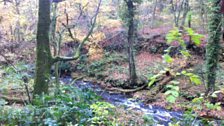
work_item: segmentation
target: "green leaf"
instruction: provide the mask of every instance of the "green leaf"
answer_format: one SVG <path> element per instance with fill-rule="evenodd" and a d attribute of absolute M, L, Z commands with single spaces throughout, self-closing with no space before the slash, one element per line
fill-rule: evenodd
<path fill-rule="evenodd" d="M 182 35 L 179 31 L 179 30 L 176 26 L 174 29 L 170 30 L 168 34 L 166 36 L 167 43 L 170 44 L 175 41 L 177 41 L 181 39 L 181 35 Z"/>
<path fill-rule="evenodd" d="M 173 93 L 171 92 L 173 91 L 169 90 L 165 92 L 165 95 L 169 95 Z"/>
<path fill-rule="evenodd" d="M 178 72 L 177 71 L 176 76 L 180 76 L 182 74 Z"/>
<path fill-rule="evenodd" d="M 177 98 L 171 95 L 170 94 L 167 98 L 166 96 L 166 100 L 171 103 L 175 103 L 176 99 Z"/>
<path fill-rule="evenodd" d="M 192 55 L 186 50 L 182 50 L 180 51 L 182 55 L 186 57 L 190 57 Z"/>
<path fill-rule="evenodd" d="M 216 109 L 220 111 L 221 110 L 221 106 L 217 106 Z"/>
<path fill-rule="evenodd" d="M 148 87 L 150 87 L 155 83 L 156 79 L 157 78 L 152 78 L 148 84 Z"/>
<path fill-rule="evenodd" d="M 167 54 L 165 54 L 164 56 L 163 54 L 163 59 L 168 63 L 172 63 L 173 62 L 173 58 L 171 56 Z"/>
<path fill-rule="evenodd" d="M 185 28 L 185 29 L 189 35 L 193 35 L 195 33 L 192 28 Z"/>
<path fill-rule="evenodd" d="M 184 69 L 181 73 L 184 75 L 187 73 Z"/>
<path fill-rule="evenodd" d="M 175 86 L 174 85 L 173 90 L 178 91 L 179 91 L 179 86 Z"/>
<path fill-rule="evenodd" d="M 197 34 L 196 34 L 192 36 L 192 40 L 195 44 L 195 45 L 199 46 L 201 44 L 201 40 L 203 37 L 203 35 Z"/>
<path fill-rule="evenodd" d="M 179 98 L 179 93 L 176 91 L 172 91 L 172 95 L 177 98 L 178 96 Z"/>
<path fill-rule="evenodd" d="M 198 97 L 200 98 L 195 98 L 191 101 L 194 103 L 202 103 L 204 99 L 203 97 Z"/>
<path fill-rule="evenodd" d="M 168 85 L 165 87 L 172 89 L 173 89 L 174 86 L 172 85 Z"/>
<path fill-rule="evenodd" d="M 200 77 L 196 75 L 190 77 L 191 82 L 192 82 L 197 85 L 203 84 L 202 83 Z"/>

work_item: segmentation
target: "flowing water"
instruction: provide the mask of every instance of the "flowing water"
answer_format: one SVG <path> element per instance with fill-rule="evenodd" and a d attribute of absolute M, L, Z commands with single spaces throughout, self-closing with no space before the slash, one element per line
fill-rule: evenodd
<path fill-rule="evenodd" d="M 72 78 L 69 75 L 68 77 L 64 77 L 60 79 L 63 83 L 67 84 L 71 84 L 81 89 L 90 89 L 103 98 L 104 100 L 113 104 L 116 106 L 123 106 L 127 109 L 130 109 L 143 112 L 146 115 L 153 117 L 154 120 L 156 124 L 156 125 L 153 126 L 168 126 L 170 122 L 171 122 L 174 120 L 180 120 L 180 122 L 183 118 L 183 112 L 169 111 L 163 108 L 155 106 L 147 105 L 146 105 L 142 102 L 139 100 L 135 100 L 131 98 L 131 96 L 118 93 L 111 93 L 103 89 L 98 85 L 90 82 L 78 81 L 74 82 Z M 204 126 L 201 122 L 201 120 L 196 119 L 192 125 L 193 126 Z M 221 121 L 217 121 L 217 126 L 221 126 Z M 34 76 L 34 72 L 28 74 L 31 76 Z"/>
<path fill-rule="evenodd" d="M 73 85 L 81 89 L 85 89 L 86 88 L 91 89 L 97 94 L 101 96 L 104 100 L 113 104 L 116 106 L 124 106 L 125 108 L 139 111 L 143 112 L 146 115 L 153 117 L 154 121 L 158 124 L 155 126 L 168 126 L 168 123 L 172 121 L 173 119 L 177 120 L 181 120 L 183 113 L 181 112 L 169 111 L 160 107 L 153 106 L 149 105 L 145 105 L 144 103 L 139 100 L 132 100 L 130 96 L 121 94 L 119 93 L 110 93 L 107 91 L 99 87 L 101 86 L 94 84 L 90 82 L 78 81 L 77 81 L 73 83 Z M 62 81 L 66 83 L 71 83 L 73 79 L 69 78 L 63 78 L 63 80 Z"/>

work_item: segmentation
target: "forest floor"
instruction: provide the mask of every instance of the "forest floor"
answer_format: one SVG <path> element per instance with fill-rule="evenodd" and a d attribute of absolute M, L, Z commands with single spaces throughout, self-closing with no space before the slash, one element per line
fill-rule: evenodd
<path fill-rule="evenodd" d="M 115 35 L 115 36 L 109 39 L 106 38 L 105 41 L 99 42 L 99 46 L 97 45 L 98 50 L 103 48 L 105 50 L 109 49 L 106 47 L 115 48 L 114 52 L 110 50 L 105 54 L 101 54 L 104 56 L 97 56 L 90 61 L 86 60 L 88 61 L 71 62 L 73 69 L 71 74 L 74 79 L 83 79 L 101 84 L 101 86 L 105 88 L 120 87 L 124 87 L 127 82 L 128 76 L 128 69 L 127 54 L 125 50 L 125 44 L 121 42 L 123 35 L 117 35 L 115 34 L 121 29 L 112 29 L 109 34 Z M 163 62 L 162 53 L 165 47 L 159 43 L 166 43 L 164 37 L 168 32 L 172 28 L 168 27 L 162 27 L 154 29 L 146 28 L 137 33 L 141 36 L 139 40 L 143 42 L 137 44 L 136 55 L 135 59 L 136 63 L 137 74 L 139 78 L 143 78 L 147 80 L 149 77 L 159 73 L 161 71 L 168 67 L 173 69 L 177 68 L 189 61 L 185 61 L 179 56 L 174 57 L 175 61 L 173 64 L 169 65 Z M 201 93 L 205 92 L 205 86 L 203 82 L 203 84 L 199 85 L 195 85 L 190 82 L 188 78 L 184 77 L 174 78 L 181 83 L 179 84 L 180 90 L 180 96 L 177 100 L 175 104 L 171 104 L 167 102 L 164 93 L 164 91 L 160 91 L 155 94 L 152 89 L 147 88 L 130 94 L 134 97 L 132 98 L 140 99 L 146 104 L 164 107 L 164 108 L 174 110 L 185 110 L 191 107 L 191 99 L 199 97 Z M 14 64 L 20 61 L 29 64 L 34 64 L 35 58 L 35 42 L 25 42 L 17 43 L 11 42 L 13 43 L 1 43 L 0 47 L 2 55 L 0 59 L 1 64 Z M 198 55 L 193 55 L 191 59 L 193 63 L 192 67 L 187 70 L 199 75 L 204 83 L 204 72 L 204 65 L 203 54 Z M 210 110 L 203 106 L 203 109 L 196 111 L 202 117 L 224 119 L 224 107 L 221 111 L 215 110 Z M 221 90 L 223 86 L 224 76 L 223 78 L 224 70 L 224 64 L 220 63 L 218 74 L 217 87 Z M 65 43 L 62 48 L 62 54 L 68 54 L 73 49 Z M 161 46 L 161 50 L 153 52 L 153 48 L 158 48 L 156 47 Z M 97 52 L 96 55 L 100 55 Z M 122 49 L 120 50 L 116 50 L 117 49 Z M 81 66 L 79 63 L 81 62 Z"/>

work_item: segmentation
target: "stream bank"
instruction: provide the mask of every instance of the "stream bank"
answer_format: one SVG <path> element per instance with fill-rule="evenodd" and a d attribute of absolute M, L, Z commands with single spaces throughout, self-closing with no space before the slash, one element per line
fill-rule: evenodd
<path fill-rule="evenodd" d="M 161 107 L 151 105 L 147 105 L 143 103 L 140 99 L 133 99 L 131 95 L 126 95 L 118 93 L 113 93 L 106 90 L 105 90 L 98 85 L 100 84 L 95 84 L 90 82 L 84 81 L 73 81 L 73 79 L 69 77 L 65 77 L 67 78 L 62 78 L 61 81 L 66 84 L 70 84 L 75 86 L 79 88 L 80 89 L 85 90 L 89 89 L 93 91 L 98 95 L 102 97 L 104 101 L 108 102 L 118 107 L 123 107 L 127 110 L 129 109 L 142 112 L 144 114 L 143 115 L 152 117 L 154 121 L 155 126 L 169 126 L 169 123 L 173 123 L 176 121 L 181 121 L 183 118 L 183 114 L 185 114 L 181 111 L 173 111 L 167 110 Z M 201 120 L 195 119 L 195 120 L 192 124 L 192 125 L 197 126 L 203 126 Z M 217 124 L 221 123 L 218 120 Z"/>
<path fill-rule="evenodd" d="M 171 126 L 168 124 L 176 124 L 176 122 L 181 122 L 180 126 L 184 125 L 195 126 L 206 126 L 204 125 L 213 126 L 222 126 L 223 124 L 222 120 L 218 120 L 212 121 L 211 119 L 211 123 L 207 124 L 209 121 L 205 123 L 203 118 L 197 116 L 191 121 L 193 122 L 187 121 L 187 125 L 186 122 L 185 118 L 185 113 L 182 111 L 176 111 L 168 110 L 158 106 L 146 104 L 140 99 L 134 99 L 133 96 L 119 93 L 110 92 L 100 86 L 100 84 L 90 82 L 81 80 L 75 81 L 70 77 L 68 76 L 69 77 L 62 78 L 61 81 L 66 84 L 70 84 L 75 86 L 82 90 L 90 90 L 94 91 L 97 95 L 101 96 L 103 100 L 112 104 L 116 106 L 117 107 L 124 107 L 125 110 L 129 110 L 138 111 L 142 112 L 144 117 L 145 116 L 152 117 L 153 121 L 154 121 L 153 126 Z"/>

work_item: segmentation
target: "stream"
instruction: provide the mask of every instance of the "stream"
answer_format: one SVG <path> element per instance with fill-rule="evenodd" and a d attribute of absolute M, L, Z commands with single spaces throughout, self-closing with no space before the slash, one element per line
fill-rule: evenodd
<path fill-rule="evenodd" d="M 160 107 L 153 106 L 149 105 L 145 105 L 144 103 L 139 100 L 132 100 L 130 96 L 121 94 L 119 93 L 110 93 L 107 91 L 101 88 L 99 85 L 91 83 L 92 82 L 77 81 L 72 84 L 73 85 L 81 89 L 89 89 L 93 90 L 96 94 L 102 97 L 105 101 L 110 103 L 116 106 L 123 106 L 127 109 L 137 110 L 142 112 L 146 115 L 153 117 L 154 120 L 157 125 L 155 126 L 168 126 L 170 122 L 172 122 L 173 118 L 175 120 L 181 120 L 182 118 L 183 113 L 181 112 L 169 111 Z M 68 84 L 68 83 L 72 83 L 72 78 L 68 77 L 66 78 L 62 78 L 61 81 Z"/>
<path fill-rule="evenodd" d="M 183 120 L 183 112 L 179 111 L 170 111 L 163 108 L 157 106 L 147 105 L 145 104 L 140 100 L 133 99 L 130 95 L 126 95 L 119 93 L 111 93 L 105 90 L 98 85 L 91 82 L 81 81 L 74 81 L 71 76 L 68 76 L 60 78 L 60 81 L 65 84 L 70 84 L 75 86 L 79 88 L 80 89 L 89 89 L 93 91 L 98 95 L 102 97 L 104 101 L 108 102 L 116 106 L 122 106 L 126 109 L 130 109 L 142 112 L 143 114 L 151 117 L 154 119 L 155 125 L 152 126 L 169 126 L 169 123 L 174 121 L 172 120 L 179 120 L 179 121 Z M 195 119 L 191 126 L 205 126 L 201 123 L 203 122 L 199 119 Z M 217 125 L 217 126 L 221 126 L 221 120 L 217 120 L 215 121 Z M 31 71 L 32 72 L 28 73 L 31 77 L 33 77 L 35 72 Z M 26 66 L 31 69 L 35 66 Z"/>

